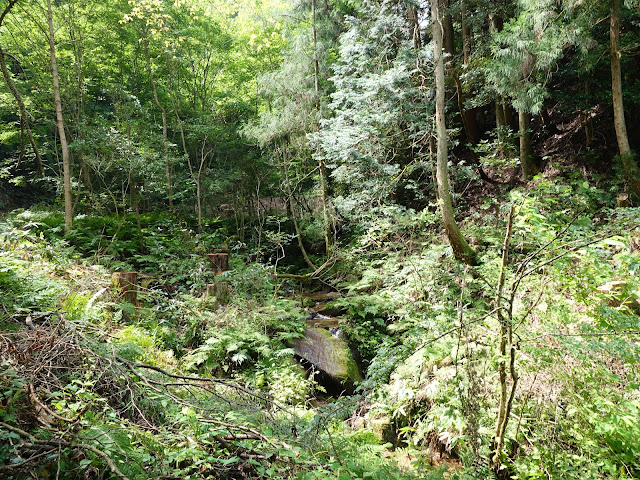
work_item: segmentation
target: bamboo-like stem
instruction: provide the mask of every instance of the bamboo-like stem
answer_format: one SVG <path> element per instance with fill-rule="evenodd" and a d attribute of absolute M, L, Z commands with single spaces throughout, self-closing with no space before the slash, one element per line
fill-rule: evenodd
<path fill-rule="evenodd" d="M 503 247 L 501 266 L 498 282 L 495 301 L 500 329 L 499 360 L 498 370 L 500 390 L 500 398 L 498 408 L 498 416 L 494 441 L 494 448 L 490 462 L 494 469 L 498 469 L 501 463 L 500 459 L 504 442 L 504 434 L 508 425 L 509 413 L 515 390 L 516 377 L 515 372 L 515 353 L 512 341 L 511 314 L 511 308 L 506 309 L 507 313 L 505 317 L 505 310 L 500 307 L 503 300 L 503 293 L 509 256 L 508 252 L 512 231 L 515 208 L 512 204 L 510 208 Z M 510 372 L 513 382 L 511 390 L 508 395 L 507 374 L 507 346 L 509 346 L 510 354 Z"/>

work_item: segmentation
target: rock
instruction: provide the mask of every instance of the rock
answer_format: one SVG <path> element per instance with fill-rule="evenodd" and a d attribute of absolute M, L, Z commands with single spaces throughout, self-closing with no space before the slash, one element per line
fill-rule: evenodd
<path fill-rule="evenodd" d="M 335 328 L 339 327 L 340 319 L 335 317 L 330 317 L 320 314 L 313 313 L 307 321 L 310 326 L 318 328 L 322 328 L 326 329 Z"/>
<path fill-rule="evenodd" d="M 390 443 L 394 446 L 397 442 L 397 438 L 394 426 L 389 417 L 385 416 L 384 417 L 374 418 L 370 418 L 367 423 L 372 432 L 379 441 L 383 443 Z"/>
<path fill-rule="evenodd" d="M 361 430 L 365 428 L 366 426 L 366 422 L 364 417 L 360 416 L 358 416 L 351 420 L 351 428 L 354 430 Z"/>
<path fill-rule="evenodd" d="M 304 298 L 305 297 L 315 302 L 325 302 L 330 300 L 334 300 L 340 297 L 340 293 L 336 292 L 307 292 L 302 294 Z"/>
<path fill-rule="evenodd" d="M 319 303 L 313 308 L 314 312 L 322 314 L 331 317 L 339 317 L 345 314 L 346 310 L 336 301 L 332 301 L 327 303 Z"/>
<path fill-rule="evenodd" d="M 314 307 L 316 303 L 313 299 L 303 296 L 301 297 L 300 298 L 300 304 L 302 308 L 310 308 Z"/>
<path fill-rule="evenodd" d="M 321 328 L 307 327 L 303 338 L 297 339 L 292 343 L 296 354 L 330 377 L 346 385 L 351 385 L 362 380 L 362 376 L 346 341 L 339 337 L 334 337 L 328 330 Z"/>

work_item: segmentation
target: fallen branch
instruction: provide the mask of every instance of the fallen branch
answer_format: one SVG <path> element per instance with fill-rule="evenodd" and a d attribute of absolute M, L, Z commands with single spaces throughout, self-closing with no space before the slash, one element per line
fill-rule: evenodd
<path fill-rule="evenodd" d="M 331 264 L 333 264 L 332 259 L 328 259 L 325 263 L 318 267 L 315 271 L 305 274 L 288 274 L 284 273 L 278 274 L 279 273 L 273 274 L 272 273 L 271 277 L 277 279 L 290 279 L 304 281 L 313 278 L 317 276 Z"/>
<path fill-rule="evenodd" d="M 34 388 L 33 383 L 29 383 L 28 390 L 30 400 L 52 417 L 58 420 L 69 423 L 73 423 L 77 422 L 82 415 L 90 408 L 90 404 L 88 404 L 75 416 L 71 418 L 67 418 L 58 414 L 54 412 L 48 407 L 40 401 L 35 392 Z"/>
<path fill-rule="evenodd" d="M 0 426 L 19 435 L 24 438 L 30 440 L 31 444 L 27 443 L 23 443 L 23 447 L 32 447 L 37 445 L 41 445 L 79 449 L 89 451 L 103 459 L 111 471 L 115 475 L 123 480 L 129 480 L 129 478 L 122 473 L 108 455 L 94 446 L 82 443 L 75 443 L 60 439 L 43 440 L 38 438 L 31 434 L 21 429 L 0 421 Z"/>

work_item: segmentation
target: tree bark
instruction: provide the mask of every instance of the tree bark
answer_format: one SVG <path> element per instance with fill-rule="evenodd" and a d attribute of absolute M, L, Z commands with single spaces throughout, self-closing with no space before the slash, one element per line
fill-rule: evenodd
<path fill-rule="evenodd" d="M 163 128 L 163 146 L 165 161 L 165 173 L 167 181 L 168 195 L 168 201 L 171 209 L 173 206 L 173 190 L 171 170 L 169 159 L 167 125 L 167 115 L 165 107 L 161 102 L 158 96 L 157 87 L 151 66 L 149 51 L 149 42 L 146 37 L 144 41 L 145 57 L 148 75 L 152 89 L 154 100 L 161 112 Z"/>
<path fill-rule="evenodd" d="M 282 172 L 284 181 L 283 184 L 288 200 L 288 204 L 296 236 L 300 250 L 307 265 L 314 270 L 317 270 L 317 266 L 313 263 L 308 254 L 304 245 L 298 222 L 296 208 L 296 204 L 290 182 L 289 173 L 290 163 L 288 157 L 288 150 L 283 141 L 282 150 L 282 157 L 283 161 Z"/>
<path fill-rule="evenodd" d="M 144 248 L 144 243 L 143 241 L 141 224 L 139 202 L 139 185 L 138 181 L 133 174 L 131 169 L 129 173 L 130 197 L 130 205 L 135 213 L 136 217 L 137 232 L 139 252 L 142 252 Z"/>
<path fill-rule="evenodd" d="M 47 9 L 49 41 L 49 45 L 51 61 L 56 118 L 56 122 L 59 136 L 63 162 L 63 183 L 65 222 L 65 231 L 71 230 L 73 221 L 73 207 L 71 191 L 71 174 L 70 157 L 64 122 L 60 92 L 58 68 L 56 55 L 51 0 L 47 0 Z"/>
<path fill-rule="evenodd" d="M 212 284 L 207 284 L 206 293 L 206 297 L 214 297 L 218 303 L 225 304 L 229 302 L 230 292 L 229 282 L 216 282 Z"/>
<path fill-rule="evenodd" d="M 321 197 L 323 213 L 324 231 L 326 255 L 328 259 L 333 254 L 333 235 L 331 222 L 329 217 L 328 206 L 329 202 L 328 183 L 328 175 L 326 165 L 322 157 L 319 161 L 320 184 L 321 190 Z M 315 104 L 316 110 L 320 115 L 319 64 L 317 46 L 316 6 L 316 0 L 312 0 L 312 30 L 313 42 L 314 64 L 314 84 Z"/>
<path fill-rule="evenodd" d="M 407 17 L 410 34 L 412 38 L 414 44 L 414 48 L 419 50 L 422 46 L 422 41 L 419 22 L 418 11 L 417 7 L 411 4 L 407 4 Z"/>
<path fill-rule="evenodd" d="M 629 141 L 624 113 L 623 94 L 621 72 L 621 64 L 620 60 L 621 54 L 619 50 L 620 18 L 621 0 L 612 0 L 611 6 L 610 27 L 610 45 L 612 88 L 612 96 L 614 116 L 614 122 L 619 150 L 623 168 L 629 184 L 637 195 L 640 196 L 640 170 L 632 152 Z"/>
<path fill-rule="evenodd" d="M 620 53 L 618 48 L 620 28 L 620 16 L 621 0 L 612 0 L 610 23 L 610 46 L 611 64 L 612 86 L 612 96 L 614 115 L 614 122 L 619 150 L 621 156 L 631 154 L 631 150 L 629 142 L 624 114 L 623 95 L 621 75 L 621 70 Z"/>
<path fill-rule="evenodd" d="M 493 441 L 493 446 L 489 462 L 495 473 L 500 473 L 502 462 L 502 454 L 513 401 L 518 382 L 515 362 L 516 358 L 516 347 L 513 342 L 513 329 L 512 304 L 505 308 L 500 308 L 503 304 L 503 293 L 508 263 L 508 252 L 512 231 L 515 208 L 511 206 L 508 219 L 507 228 L 503 245 L 502 259 L 496 295 L 495 305 L 497 309 L 497 316 L 500 327 L 499 348 L 500 361 L 498 367 L 499 386 L 500 394 L 498 408 L 498 416 L 496 424 L 496 431 Z M 508 377 L 511 377 L 511 386 L 508 385 Z M 507 370 L 507 363 L 510 368 Z"/>
<path fill-rule="evenodd" d="M 521 168 L 524 181 L 530 181 L 538 172 L 538 167 L 534 159 L 531 141 L 530 124 L 530 120 L 529 113 L 522 110 L 518 112 L 519 121 L 520 139 L 520 156 Z"/>
<path fill-rule="evenodd" d="M 462 25 L 462 40 L 463 62 L 464 65 L 468 65 L 470 58 L 470 46 L 471 32 L 471 28 L 467 21 L 466 7 L 462 1 L 461 21 Z"/>
<path fill-rule="evenodd" d="M 216 274 L 217 275 L 221 273 L 229 270 L 229 253 L 214 253 L 212 254 L 207 254 L 207 258 Z"/>
<path fill-rule="evenodd" d="M 26 132 L 35 155 L 36 167 L 36 178 L 40 178 L 44 176 L 44 166 L 39 151 L 29 124 L 29 117 L 23 99 L 14 82 L 6 64 L 6 54 L 0 45 L 0 69 L 6 84 L 8 88 L 11 92 L 18 106 L 23 127 Z"/>
<path fill-rule="evenodd" d="M 443 11 L 440 18 L 443 40 L 443 51 L 451 57 L 455 54 L 454 39 L 454 31 L 452 17 L 448 10 L 450 5 L 448 0 L 433 0 L 442 2 L 439 8 Z"/>
<path fill-rule="evenodd" d="M 616 199 L 617 207 L 622 208 L 630 207 L 629 196 L 629 195 L 625 193 L 620 193 L 622 194 L 618 194 Z"/>
<path fill-rule="evenodd" d="M 114 274 L 112 278 L 112 286 L 119 290 L 120 298 L 124 301 L 135 305 L 137 302 L 137 289 L 138 272 L 120 272 Z"/>
<path fill-rule="evenodd" d="M 448 137 L 445 120 L 445 86 L 443 52 L 443 27 L 439 9 L 438 1 L 431 1 L 431 13 L 433 34 L 436 88 L 436 113 L 437 147 L 436 176 L 439 201 L 444 226 L 455 257 L 462 262 L 472 265 L 477 264 L 476 254 L 461 233 L 455 220 L 450 191 L 448 173 Z"/>
<path fill-rule="evenodd" d="M 593 144 L 593 123 L 591 113 L 588 109 L 583 112 L 583 127 L 585 135 L 585 143 L 587 148 L 591 148 Z M 585 81 L 585 85 L 584 86 L 585 90 L 585 94 L 588 99 L 591 94 L 589 81 Z"/>

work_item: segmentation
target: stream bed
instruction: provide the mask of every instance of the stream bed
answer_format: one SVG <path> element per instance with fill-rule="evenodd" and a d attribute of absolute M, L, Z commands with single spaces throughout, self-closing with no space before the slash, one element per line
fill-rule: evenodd
<path fill-rule="evenodd" d="M 321 292 L 317 293 L 302 294 L 304 298 L 311 300 L 315 303 L 311 310 L 303 337 L 295 340 L 293 344 L 294 351 L 303 364 L 317 371 L 316 380 L 325 387 L 327 391 L 352 393 L 356 383 L 362 380 L 362 374 L 348 343 L 342 334 L 340 327 L 343 319 L 325 314 L 325 309 L 328 301 L 337 299 L 339 295 L 335 292 Z"/>

